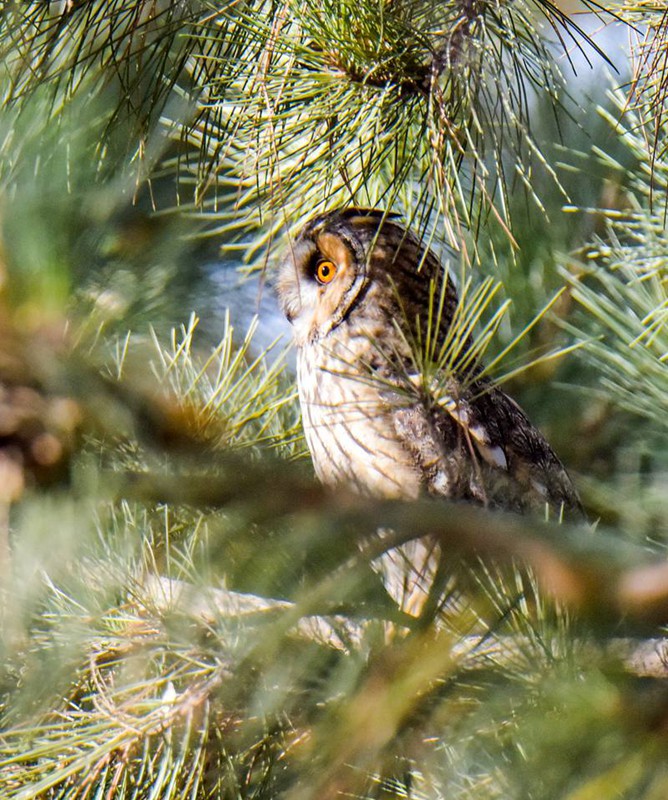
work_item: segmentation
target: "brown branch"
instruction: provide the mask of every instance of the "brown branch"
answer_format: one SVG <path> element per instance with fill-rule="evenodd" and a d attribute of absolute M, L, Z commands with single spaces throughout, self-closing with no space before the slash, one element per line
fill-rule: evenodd
<path fill-rule="evenodd" d="M 333 493 L 314 482 L 301 465 L 268 460 L 259 463 L 229 454 L 222 458 L 220 475 L 128 473 L 109 477 L 116 496 L 151 503 L 163 502 L 216 509 L 231 504 L 242 506 L 250 521 L 259 525 L 285 520 L 317 527 L 319 520 L 337 534 L 327 540 L 334 553 L 339 547 L 342 561 L 361 549 L 370 561 L 390 549 L 417 538 L 430 536 L 438 538 L 443 553 L 455 563 L 463 557 L 490 559 L 497 563 L 522 564 L 532 569 L 541 587 L 556 601 L 595 623 L 610 624 L 626 619 L 638 626 L 655 626 L 668 623 L 668 564 L 662 559 L 650 557 L 646 549 L 624 543 L 612 533 L 598 530 L 594 534 L 587 526 L 549 523 L 535 518 L 489 511 L 469 504 L 427 499 L 408 503 L 393 501 L 373 501 L 343 490 Z M 390 531 L 388 536 L 376 537 L 378 528 Z"/>
<path fill-rule="evenodd" d="M 299 615 L 297 605 L 288 601 L 238 592 L 225 588 L 203 589 L 185 581 L 149 574 L 141 582 L 141 594 L 144 602 L 149 598 L 154 610 L 159 613 L 181 613 L 210 625 L 222 618 L 253 620 L 263 625 L 270 618 L 289 613 L 296 621 L 291 629 L 296 636 L 345 652 L 351 644 L 358 645 L 364 640 L 365 621 L 339 615 Z M 493 636 L 467 635 L 449 641 L 450 658 L 464 669 L 487 669 L 490 663 L 498 665 L 509 665 L 531 645 L 526 637 L 502 634 Z M 609 657 L 620 662 L 630 674 L 640 677 L 668 678 L 668 638 L 635 639 L 626 637 L 612 637 L 605 644 L 603 652 Z"/>

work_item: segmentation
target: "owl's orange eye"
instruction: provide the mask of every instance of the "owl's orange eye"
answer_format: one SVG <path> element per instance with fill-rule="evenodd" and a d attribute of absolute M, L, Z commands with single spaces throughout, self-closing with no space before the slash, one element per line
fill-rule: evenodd
<path fill-rule="evenodd" d="M 322 284 L 328 284 L 333 280 L 337 272 L 337 266 L 330 260 L 321 260 L 316 264 L 315 276 L 318 282 Z"/>

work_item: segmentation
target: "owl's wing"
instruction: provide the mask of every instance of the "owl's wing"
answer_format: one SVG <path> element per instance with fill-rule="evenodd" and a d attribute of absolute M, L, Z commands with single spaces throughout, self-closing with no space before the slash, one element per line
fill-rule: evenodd
<path fill-rule="evenodd" d="M 544 510 L 547 503 L 557 514 L 564 513 L 581 517 L 583 513 L 577 494 L 565 469 L 544 437 L 531 423 L 520 407 L 505 393 L 484 380 L 478 380 L 466 388 L 451 380 L 442 388 L 394 412 L 395 427 L 406 448 L 412 455 L 430 493 L 476 501 L 488 506 L 524 511 L 529 509 Z"/>

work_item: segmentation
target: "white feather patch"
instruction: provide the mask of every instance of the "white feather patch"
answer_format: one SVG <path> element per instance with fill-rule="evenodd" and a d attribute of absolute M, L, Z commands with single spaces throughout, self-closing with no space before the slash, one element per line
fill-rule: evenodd
<path fill-rule="evenodd" d="M 490 465 L 504 470 L 508 469 L 507 459 L 503 448 L 499 446 L 489 446 L 476 440 L 475 442 L 476 447 L 480 454 Z"/>
<path fill-rule="evenodd" d="M 539 481 L 534 478 L 530 478 L 530 482 L 532 486 L 541 497 L 547 497 L 548 495 L 547 487 L 543 483 Z"/>
<path fill-rule="evenodd" d="M 480 455 L 492 466 L 507 471 L 508 465 L 506 456 L 502 446 L 492 446 L 488 431 L 480 424 L 471 425 L 469 412 L 467 407 L 456 401 L 451 396 L 446 396 L 439 401 L 440 405 L 463 427 L 468 431 Z"/>

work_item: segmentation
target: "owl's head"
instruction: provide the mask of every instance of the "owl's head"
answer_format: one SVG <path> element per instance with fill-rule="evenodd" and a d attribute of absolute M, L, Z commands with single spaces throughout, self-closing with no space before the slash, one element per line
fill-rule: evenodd
<path fill-rule="evenodd" d="M 278 293 L 283 311 L 294 327 L 297 345 L 302 345 L 325 337 L 358 308 L 372 300 L 376 302 L 378 297 L 368 297 L 381 291 L 389 298 L 393 287 L 403 287 L 406 283 L 428 285 L 429 277 L 439 270 L 440 265 L 429 251 L 423 251 L 414 237 L 394 221 L 394 216 L 375 209 L 348 208 L 318 216 L 309 221 L 289 244 L 278 277 Z"/>

